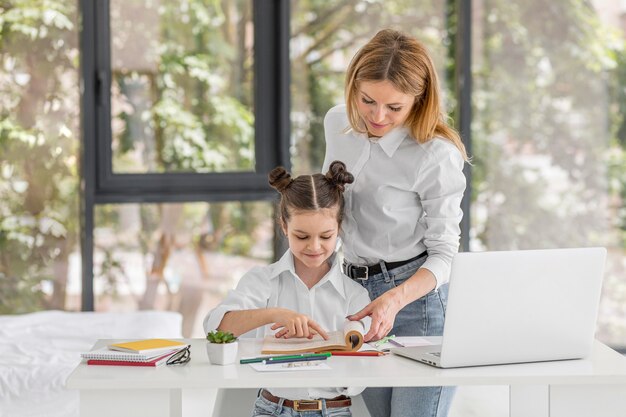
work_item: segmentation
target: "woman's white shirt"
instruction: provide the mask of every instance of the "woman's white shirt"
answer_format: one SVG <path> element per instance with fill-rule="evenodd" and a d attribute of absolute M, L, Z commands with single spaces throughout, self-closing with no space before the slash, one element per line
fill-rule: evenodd
<path fill-rule="evenodd" d="M 296 274 L 292 252 L 288 250 L 278 262 L 262 267 L 255 267 L 243 276 L 234 290 L 230 291 L 222 303 L 210 312 L 204 320 L 204 330 L 208 332 L 216 329 L 227 312 L 232 311 L 277 307 L 289 309 L 311 317 L 327 331 L 342 330 L 346 316 L 357 312 L 369 304 L 370 300 L 367 291 L 342 273 L 336 256 L 331 257 L 331 270 L 316 284 L 310 290 Z M 363 388 L 273 388 L 268 390 L 275 396 L 292 399 L 333 398 L 340 395 L 355 395 L 361 392 Z M 261 338 L 276 333 L 269 324 L 255 329 L 241 336 L 246 337 Z M 364 321 L 367 330 L 369 328 L 370 320 L 368 316 Z"/>
<path fill-rule="evenodd" d="M 371 141 L 366 135 L 351 131 L 344 104 L 329 110 L 324 120 L 326 144 L 326 153 L 322 172 L 326 172 L 331 162 L 335 160 L 343 161 L 355 178 L 355 182 L 347 186 L 344 195 L 346 204 L 344 220 L 342 224 L 342 237 L 345 258 L 353 264 L 370 265 L 383 260 L 387 262 L 407 260 L 427 250 L 429 256 L 422 267 L 432 272 L 437 280 L 437 288 L 449 280 L 451 259 L 458 250 L 462 213 L 460 206 L 466 184 L 463 172 L 464 160 L 455 145 L 444 138 L 435 138 L 423 144 L 414 140 L 407 128 L 396 128 L 380 138 Z"/>

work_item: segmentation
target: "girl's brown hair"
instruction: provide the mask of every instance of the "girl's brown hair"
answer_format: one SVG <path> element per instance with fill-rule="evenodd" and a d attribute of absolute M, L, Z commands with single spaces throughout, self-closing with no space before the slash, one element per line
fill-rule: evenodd
<path fill-rule="evenodd" d="M 438 136 L 448 139 L 457 147 L 464 159 L 468 160 L 467 153 L 458 133 L 446 123 L 441 107 L 438 77 L 433 63 L 425 46 L 414 38 L 396 30 L 386 29 L 380 31 L 366 44 L 361 48 L 353 58 L 346 73 L 345 96 L 348 118 L 352 129 L 363 134 L 368 132 L 357 111 L 358 89 L 360 82 L 388 81 L 400 92 L 414 96 L 415 100 L 405 123 L 414 138 L 420 143 L 424 143 Z"/>
<path fill-rule="evenodd" d="M 353 175 L 347 171 L 344 163 L 340 161 L 335 161 L 330 164 L 329 171 L 325 174 L 301 175 L 295 178 L 282 167 L 274 168 L 269 174 L 269 184 L 281 194 L 279 206 L 280 220 L 285 223 L 289 221 L 291 213 L 299 211 L 312 211 L 328 208 L 337 208 L 337 221 L 340 226 L 343 218 L 344 204 L 343 193 L 346 185 L 354 181 Z"/>

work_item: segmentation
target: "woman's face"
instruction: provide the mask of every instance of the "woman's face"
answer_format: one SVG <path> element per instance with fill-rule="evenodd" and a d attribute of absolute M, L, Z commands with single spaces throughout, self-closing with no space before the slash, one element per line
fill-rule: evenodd
<path fill-rule="evenodd" d="M 403 93 L 396 89 L 389 81 L 385 81 L 367 82 L 369 81 L 360 82 L 357 94 L 357 109 L 360 116 L 365 123 L 370 137 L 381 137 L 393 129 L 397 127 L 403 126 L 414 103 L 414 96 Z"/>

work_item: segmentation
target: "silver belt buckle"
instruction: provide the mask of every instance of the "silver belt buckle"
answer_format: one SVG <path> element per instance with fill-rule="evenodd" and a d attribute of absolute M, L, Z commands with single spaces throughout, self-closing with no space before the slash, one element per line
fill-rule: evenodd
<path fill-rule="evenodd" d="M 344 260 L 344 263 L 345 271 L 344 271 L 350 278 L 359 280 L 364 281 L 368 280 L 369 276 L 369 267 L 367 266 L 358 266 Z M 364 268 L 365 270 L 365 277 L 359 277 L 353 276 L 353 272 L 357 269 L 361 269 Z"/>
<path fill-rule="evenodd" d="M 367 266 L 357 267 L 359 268 L 365 268 L 365 277 L 361 278 L 360 277 L 356 277 L 356 279 L 364 281 L 368 280 L 369 276 L 369 267 Z"/>

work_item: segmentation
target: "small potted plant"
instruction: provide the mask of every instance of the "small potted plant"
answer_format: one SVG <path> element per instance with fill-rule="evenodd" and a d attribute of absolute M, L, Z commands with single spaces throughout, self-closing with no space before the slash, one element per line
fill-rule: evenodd
<path fill-rule="evenodd" d="M 237 339 L 231 332 L 214 331 L 207 333 L 207 342 L 206 347 L 209 360 L 212 364 L 221 365 L 226 365 L 234 363 L 237 357 L 238 347 Z"/>

